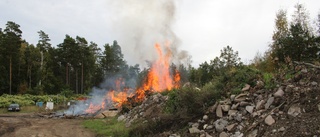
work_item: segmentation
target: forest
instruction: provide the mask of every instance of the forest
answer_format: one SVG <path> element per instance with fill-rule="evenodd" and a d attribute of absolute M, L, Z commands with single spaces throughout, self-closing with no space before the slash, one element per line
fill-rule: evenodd
<path fill-rule="evenodd" d="M 121 46 L 115 39 L 112 44 L 107 43 L 100 48 L 96 43 L 87 41 L 86 38 L 79 36 L 73 37 L 67 34 L 60 44 L 56 45 L 50 44 L 50 36 L 41 30 L 38 31 L 39 37 L 38 43 L 34 44 L 30 43 L 22 37 L 23 33 L 19 24 L 13 21 L 8 21 L 5 28 L 0 30 L 0 95 L 5 94 L 13 94 L 52 95 L 61 93 L 80 94 L 86 94 L 90 92 L 93 87 L 98 86 L 103 82 L 106 77 L 121 77 L 124 79 L 136 79 L 137 83 L 141 82 L 149 68 L 140 68 L 139 64 L 133 65 L 128 65 L 121 50 Z M 219 83 L 222 90 L 226 90 L 236 84 L 232 84 L 232 82 L 222 83 L 232 79 L 237 79 L 238 82 L 245 83 L 247 74 L 252 72 L 256 73 L 257 71 L 272 75 L 272 73 L 278 72 L 280 68 L 286 67 L 292 65 L 293 61 L 319 63 L 320 53 L 320 14 L 315 18 L 310 19 L 307 9 L 301 4 L 296 4 L 291 20 L 288 19 L 287 11 L 281 9 L 276 13 L 275 22 L 275 30 L 269 33 L 273 34 L 269 48 L 264 54 L 257 53 L 256 57 L 252 60 L 250 64 L 244 64 L 239 57 L 238 52 L 233 50 L 231 46 L 227 46 L 221 50 L 221 54 L 213 59 L 202 63 L 196 68 L 189 65 L 179 65 L 171 64 L 172 74 L 176 68 L 181 74 L 181 84 L 189 82 L 199 87 L 205 86 L 209 84 Z"/>

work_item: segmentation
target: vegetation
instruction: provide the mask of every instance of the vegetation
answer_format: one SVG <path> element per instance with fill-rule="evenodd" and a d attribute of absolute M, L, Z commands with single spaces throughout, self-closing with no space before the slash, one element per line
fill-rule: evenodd
<path fill-rule="evenodd" d="M 88 128 L 94 131 L 99 135 L 97 136 L 104 136 L 121 137 L 128 137 L 129 135 L 129 129 L 125 127 L 125 126 L 124 122 L 118 122 L 116 118 L 108 118 L 106 119 L 93 119 L 84 121 L 83 125 L 87 128 Z"/>

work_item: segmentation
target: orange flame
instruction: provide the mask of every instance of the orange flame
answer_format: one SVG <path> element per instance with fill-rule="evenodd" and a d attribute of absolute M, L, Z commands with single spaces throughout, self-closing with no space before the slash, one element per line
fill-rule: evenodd
<path fill-rule="evenodd" d="M 159 58 L 155 63 L 153 63 L 147 76 L 146 82 L 136 91 L 137 95 L 137 100 L 139 101 L 143 99 L 144 99 L 146 90 L 147 91 L 156 92 L 161 92 L 165 90 L 170 90 L 173 88 L 178 88 L 179 86 L 180 77 L 180 73 L 176 70 L 173 80 L 170 75 L 170 64 L 169 64 L 171 56 L 171 50 L 170 50 L 168 45 L 166 45 L 166 54 L 164 55 L 158 42 L 155 46 L 155 47 L 157 51 Z"/>
<path fill-rule="evenodd" d="M 165 54 L 163 53 L 161 49 L 160 44 L 156 43 L 155 46 L 159 58 L 152 65 L 141 87 L 137 88 L 136 92 L 135 90 L 136 95 L 135 97 L 136 101 L 141 101 L 145 98 L 146 94 L 146 92 L 161 92 L 165 90 L 170 90 L 174 88 L 179 88 L 180 84 L 180 74 L 178 70 L 175 70 L 171 76 L 170 73 L 170 59 L 172 55 L 172 53 L 169 47 L 169 44 L 166 44 L 165 49 Z M 115 82 L 115 88 L 117 89 L 109 91 L 105 96 L 104 99 L 101 103 L 101 105 L 93 105 L 91 102 L 90 105 L 86 111 L 88 113 L 93 113 L 99 110 L 100 109 L 105 109 L 105 101 L 113 100 L 111 101 L 117 105 L 114 107 L 121 107 L 123 103 L 127 102 L 127 98 L 133 96 L 132 94 L 128 94 L 129 90 L 133 90 L 128 88 L 120 89 L 125 86 L 124 80 L 122 78 L 118 78 Z"/>

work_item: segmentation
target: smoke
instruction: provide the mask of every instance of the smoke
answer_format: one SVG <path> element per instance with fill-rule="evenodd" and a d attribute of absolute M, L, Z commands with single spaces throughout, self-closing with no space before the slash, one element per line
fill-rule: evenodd
<path fill-rule="evenodd" d="M 112 36 L 118 41 L 122 48 L 123 53 L 126 60 L 130 63 L 137 63 L 142 66 L 146 66 L 146 61 L 152 61 L 156 59 L 156 52 L 154 46 L 156 42 L 163 46 L 168 42 L 170 46 L 173 57 L 173 62 L 177 63 L 182 60 L 188 57 L 188 52 L 179 50 L 179 47 L 181 43 L 179 39 L 173 31 L 172 27 L 175 20 L 176 10 L 176 1 L 172 0 L 117 0 L 115 1 L 111 1 L 108 3 L 111 8 L 110 11 L 113 16 L 110 21 L 112 22 Z"/>

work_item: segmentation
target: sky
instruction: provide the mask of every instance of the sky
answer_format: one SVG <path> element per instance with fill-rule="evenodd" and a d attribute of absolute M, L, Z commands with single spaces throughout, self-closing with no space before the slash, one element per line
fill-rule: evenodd
<path fill-rule="evenodd" d="M 216 57 L 220 55 L 220 50 L 228 45 L 238 52 L 240 57 L 244 63 L 249 63 L 258 52 L 263 53 L 268 49 L 268 45 L 272 42 L 271 38 L 274 30 L 274 22 L 277 11 L 281 9 L 287 10 L 289 21 L 294 11 L 294 5 L 300 3 L 305 6 L 310 15 L 310 24 L 314 25 L 315 21 L 320 10 L 320 0 L 243 0 L 239 1 L 223 0 L 203 0 L 195 2 L 194 0 L 96 0 L 93 1 L 82 0 L 0 0 L 0 28 L 4 29 L 7 21 L 12 21 L 20 25 L 22 32 L 22 38 L 31 44 L 37 44 L 39 37 L 37 32 L 41 30 L 48 34 L 53 47 L 63 42 L 66 34 L 74 38 L 77 36 L 84 37 L 88 42 L 92 41 L 98 44 L 102 48 L 104 44 L 117 40 L 122 49 L 125 59 L 130 65 L 137 64 L 144 65 L 147 60 L 152 60 L 157 58 L 154 44 L 167 45 L 171 46 L 172 53 L 177 62 L 182 61 L 186 61 L 190 56 L 192 61 L 192 66 L 197 67 L 203 62 L 212 60 Z"/>

